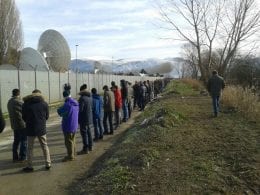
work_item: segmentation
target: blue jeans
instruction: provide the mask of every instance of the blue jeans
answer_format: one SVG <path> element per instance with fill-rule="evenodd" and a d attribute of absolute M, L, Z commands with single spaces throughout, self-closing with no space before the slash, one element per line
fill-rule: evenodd
<path fill-rule="evenodd" d="M 214 115 L 217 116 L 219 111 L 219 96 L 212 96 L 212 101 L 213 105 Z"/>
<path fill-rule="evenodd" d="M 126 120 L 128 119 L 128 108 L 127 99 L 122 99 L 122 103 L 123 115 L 123 119 Z"/>
<path fill-rule="evenodd" d="M 93 123 L 94 129 L 95 139 L 98 139 L 103 137 L 103 129 L 101 124 L 101 120 L 102 119 L 98 118 L 93 117 Z"/>
<path fill-rule="evenodd" d="M 83 149 L 84 151 L 88 150 L 92 150 L 92 137 L 90 129 L 90 126 L 88 125 L 84 125 L 80 124 L 80 132 L 82 137 L 83 145 Z"/>
<path fill-rule="evenodd" d="M 25 134 L 24 129 L 18 129 L 14 130 L 14 140 L 12 149 L 13 153 L 13 160 L 24 160 L 26 159 L 27 147 L 27 136 Z M 19 149 L 19 155 L 18 152 L 18 147 Z M 20 145 L 20 149 L 19 147 Z"/>

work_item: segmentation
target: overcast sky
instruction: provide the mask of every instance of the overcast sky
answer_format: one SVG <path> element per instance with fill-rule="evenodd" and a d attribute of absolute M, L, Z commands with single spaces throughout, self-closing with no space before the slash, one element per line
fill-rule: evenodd
<path fill-rule="evenodd" d="M 78 44 L 78 58 L 94 58 L 98 59 L 102 58 L 109 59 L 113 59 L 128 58 L 132 59 L 149 58 L 156 58 L 175 57 L 179 55 L 179 43 L 164 39 L 160 39 L 162 34 L 159 28 L 154 24 L 158 16 L 157 11 L 152 0 L 42 0 L 38 1 L 34 0 L 16 0 L 23 26 L 24 34 L 25 47 L 31 47 L 36 49 L 40 35 L 47 29 L 54 29 L 60 32 L 65 38 L 70 46 L 72 58 L 76 57 L 76 44 Z"/>

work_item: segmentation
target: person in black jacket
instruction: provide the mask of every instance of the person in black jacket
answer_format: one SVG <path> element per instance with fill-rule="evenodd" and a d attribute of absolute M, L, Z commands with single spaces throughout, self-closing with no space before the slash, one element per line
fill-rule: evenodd
<path fill-rule="evenodd" d="M 212 71 L 212 76 L 209 80 L 207 86 L 208 91 L 210 94 L 212 98 L 212 102 L 213 106 L 214 116 L 216 117 L 218 116 L 219 108 L 219 100 L 221 93 L 221 91 L 225 88 L 225 84 L 224 79 L 220 76 L 219 76 L 217 71 L 215 70 Z"/>
<path fill-rule="evenodd" d="M 84 84 L 80 87 L 80 89 L 79 96 L 80 94 L 79 103 L 79 111 L 78 120 L 80 127 L 80 132 L 82 137 L 83 145 L 83 149 L 77 153 L 79 155 L 88 153 L 88 151 L 92 151 L 92 147 L 93 143 L 90 126 L 91 125 L 93 121 L 92 114 L 92 101 L 91 94 L 88 90 L 87 92 L 87 86 L 88 85 Z"/>
<path fill-rule="evenodd" d="M 49 112 L 48 105 L 45 101 L 43 96 L 41 95 L 41 91 L 37 89 L 35 89 L 32 93 L 32 94 L 27 96 L 23 98 L 24 102 L 23 106 L 22 107 L 22 117 L 25 122 L 26 126 L 26 130 L 25 130 L 27 137 L 28 141 L 27 156 L 27 167 L 23 168 L 23 171 L 28 172 L 34 171 L 32 163 L 33 153 L 33 147 L 35 138 L 37 137 L 40 143 L 41 147 L 42 148 L 45 160 L 45 166 L 46 170 L 49 170 L 51 166 L 51 162 L 49 150 L 47 143 L 46 132 L 46 121 L 49 117 Z"/>
<path fill-rule="evenodd" d="M 2 112 L 1 107 L 0 110 L 0 132 L 1 134 L 4 129 L 5 127 L 5 122 Z"/>

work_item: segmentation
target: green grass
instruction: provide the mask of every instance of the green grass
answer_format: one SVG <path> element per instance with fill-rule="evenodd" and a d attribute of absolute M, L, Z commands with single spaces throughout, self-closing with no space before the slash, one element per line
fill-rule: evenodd
<path fill-rule="evenodd" d="M 94 167 L 94 172 L 87 173 L 85 180 L 80 180 L 75 188 L 82 194 L 216 194 L 220 193 L 231 194 L 256 194 L 260 192 L 260 169 L 259 156 L 260 146 L 259 142 L 260 138 L 260 128 L 258 123 L 253 123 L 246 120 L 238 113 L 221 114 L 218 118 L 211 118 L 211 101 L 209 97 L 205 97 L 199 96 L 197 91 L 193 91 L 192 88 L 179 81 L 168 85 L 163 98 L 151 104 L 137 120 L 135 125 L 130 129 L 126 133 L 110 151 L 103 158 L 104 162 L 99 164 Z M 146 123 L 142 122 L 146 119 Z"/>
<path fill-rule="evenodd" d="M 171 82 L 167 85 L 165 90 L 163 94 L 166 95 L 174 95 L 172 94 L 183 96 L 194 96 L 199 94 L 199 92 L 198 90 L 194 90 L 192 86 L 185 83 L 180 80 L 175 80 L 177 81 Z"/>

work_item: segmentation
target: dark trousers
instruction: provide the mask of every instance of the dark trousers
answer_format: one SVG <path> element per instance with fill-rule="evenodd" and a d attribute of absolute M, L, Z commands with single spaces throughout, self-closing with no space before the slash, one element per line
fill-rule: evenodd
<path fill-rule="evenodd" d="M 80 124 L 80 132 L 82 137 L 83 145 L 83 149 L 84 151 L 91 150 L 92 150 L 92 134 L 91 136 L 90 126 L 88 125 L 84 125 Z"/>
<path fill-rule="evenodd" d="M 136 95 L 134 95 L 134 101 L 133 108 L 135 108 L 138 104 L 138 96 Z"/>
<path fill-rule="evenodd" d="M 110 133 L 113 133 L 113 112 L 111 111 L 104 111 L 103 125 L 104 127 L 104 133 L 108 133 L 108 129 L 107 120 L 108 120 L 110 128 Z"/>
<path fill-rule="evenodd" d="M 93 117 L 93 123 L 94 129 L 95 139 L 98 139 L 103 137 L 103 129 L 101 124 L 101 120 L 102 119 L 98 118 Z"/>
<path fill-rule="evenodd" d="M 145 106 L 145 97 L 144 96 L 140 96 L 139 98 L 140 110 L 144 110 Z"/>
<path fill-rule="evenodd" d="M 115 108 L 115 118 L 116 126 L 118 127 L 120 123 L 120 115 L 121 109 L 119 108 Z"/>
<path fill-rule="evenodd" d="M 130 98 L 128 101 L 128 117 L 131 118 L 132 108 L 132 101 Z"/>
<path fill-rule="evenodd" d="M 127 99 L 122 99 L 122 103 L 123 115 L 123 120 L 127 120 L 129 117 L 129 116 L 128 113 L 129 115 L 128 110 L 128 103 Z"/>
<path fill-rule="evenodd" d="M 13 153 L 13 160 L 24 160 L 26 159 L 27 147 L 27 136 L 25 134 L 25 130 L 23 129 L 17 129 L 15 130 L 14 131 L 14 140 L 12 149 Z M 19 149 L 19 155 L 18 152 L 18 147 Z M 20 145 L 20 149 L 19 147 Z"/>

